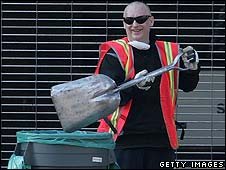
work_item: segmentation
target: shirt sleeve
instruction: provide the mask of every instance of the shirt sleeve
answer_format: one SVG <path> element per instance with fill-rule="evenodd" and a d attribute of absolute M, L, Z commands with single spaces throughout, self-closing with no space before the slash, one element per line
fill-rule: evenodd
<path fill-rule="evenodd" d="M 125 82 L 125 72 L 120 63 L 116 53 L 111 49 L 106 53 L 106 55 L 104 58 L 100 67 L 100 74 L 104 74 L 108 76 L 113 79 L 118 86 L 123 83 Z M 132 98 L 133 94 L 133 87 L 131 87 L 124 90 L 120 91 L 120 98 L 121 96 L 120 106 L 124 105 Z"/>
<path fill-rule="evenodd" d="M 179 89 L 183 90 L 185 92 L 189 92 L 194 90 L 197 86 L 199 81 L 200 65 L 198 63 L 198 68 L 197 70 L 193 70 L 181 71 L 179 73 Z M 182 60 L 180 60 L 180 65 L 183 69 L 184 67 L 184 65 Z"/>

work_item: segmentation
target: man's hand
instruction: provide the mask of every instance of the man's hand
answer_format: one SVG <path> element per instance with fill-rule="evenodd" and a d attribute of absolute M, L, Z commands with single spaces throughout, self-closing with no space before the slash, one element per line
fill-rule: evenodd
<path fill-rule="evenodd" d="M 186 68 L 188 68 L 192 70 L 197 70 L 199 61 L 199 57 L 197 51 L 191 47 L 189 47 L 191 46 L 187 47 L 184 49 L 182 50 L 186 53 L 182 56 L 182 59 Z"/>
<path fill-rule="evenodd" d="M 139 89 L 146 90 L 146 91 L 150 89 L 151 87 L 150 82 L 152 82 L 153 84 L 155 77 L 149 77 L 139 83 L 137 84 L 136 84 Z M 145 76 L 149 73 L 148 72 L 147 70 L 143 70 L 139 72 L 135 75 L 134 79 Z"/>

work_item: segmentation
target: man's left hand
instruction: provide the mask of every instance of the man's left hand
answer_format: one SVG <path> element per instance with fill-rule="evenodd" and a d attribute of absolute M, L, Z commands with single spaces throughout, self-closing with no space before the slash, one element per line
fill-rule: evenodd
<path fill-rule="evenodd" d="M 198 69 L 199 57 L 197 51 L 194 49 L 188 51 L 186 52 L 185 53 L 183 57 L 182 55 L 182 59 L 186 68 L 189 68 L 191 70 L 196 70 Z"/>

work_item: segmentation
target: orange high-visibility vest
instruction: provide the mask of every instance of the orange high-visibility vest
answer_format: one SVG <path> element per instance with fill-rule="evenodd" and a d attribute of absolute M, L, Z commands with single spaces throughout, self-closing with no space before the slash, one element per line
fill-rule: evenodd
<path fill-rule="evenodd" d="M 177 95 L 178 85 L 178 70 L 172 70 L 162 74 L 160 86 L 160 101 L 164 119 L 170 143 L 172 148 L 177 149 L 178 145 L 177 135 L 175 121 L 175 114 L 174 116 L 175 111 Z M 100 45 L 100 56 L 98 64 L 96 69 L 95 74 L 99 73 L 100 66 L 106 54 L 110 48 L 114 50 L 125 72 L 125 80 L 132 79 L 134 78 L 135 74 L 132 47 L 128 43 L 128 38 L 124 36 L 124 38 L 116 40 L 106 42 Z M 173 62 L 174 58 L 178 55 L 179 47 L 177 43 L 168 42 L 162 41 L 156 41 L 156 44 L 161 61 L 162 66 L 166 66 Z M 127 117 L 129 113 L 132 102 L 132 98 L 125 106 L 118 107 L 115 112 L 110 114 L 108 117 L 112 124 L 117 130 L 117 133 L 114 134 L 114 139 L 115 141 L 122 131 L 124 125 Z M 106 132 L 113 133 L 112 129 L 109 126 L 102 118 L 100 124 L 97 131 L 100 132 Z"/>

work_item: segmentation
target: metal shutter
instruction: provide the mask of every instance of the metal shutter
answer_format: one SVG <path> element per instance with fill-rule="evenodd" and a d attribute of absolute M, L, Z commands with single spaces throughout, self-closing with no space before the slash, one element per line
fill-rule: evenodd
<path fill-rule="evenodd" d="M 104 41 L 119 38 L 125 35 L 122 25 L 122 12 L 129 1 L 121 1 L 121 3 L 113 1 L 87 1 L 53 1 L 19 2 L 1 1 L 1 125 L 1 169 L 7 168 L 9 158 L 13 152 L 16 144 L 16 132 L 21 130 L 62 129 L 50 97 L 50 89 L 53 85 L 81 78 L 92 74 L 97 64 L 99 44 Z M 191 44 L 199 53 L 201 68 L 200 83 L 193 93 L 187 93 L 179 92 L 177 115 L 177 120 L 186 124 L 185 140 L 180 141 L 180 148 L 177 152 L 177 160 L 207 160 L 224 161 L 225 157 L 225 83 L 225 32 L 225 1 L 153 1 L 153 3 L 146 1 L 150 7 L 155 18 L 155 31 L 158 36 L 165 40 L 178 42 L 183 47 Z M 97 122 L 83 129 L 86 130 L 96 130 Z M 181 130 L 177 130 L 180 135 Z"/>

